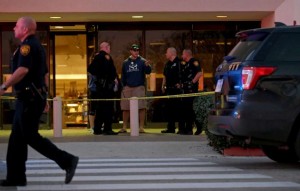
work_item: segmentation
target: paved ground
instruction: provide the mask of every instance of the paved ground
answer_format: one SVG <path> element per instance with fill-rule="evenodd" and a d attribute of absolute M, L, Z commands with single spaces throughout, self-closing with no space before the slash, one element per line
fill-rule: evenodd
<path fill-rule="evenodd" d="M 37 152 L 29 148 L 29 152 L 27 165 L 28 187 L 6 188 L 0 189 L 5 191 L 12 190 L 58 190 L 62 191 L 87 190 L 162 190 L 166 191 L 185 190 L 197 191 L 200 190 L 236 190 L 255 191 L 259 190 L 278 191 L 289 191 L 300 190 L 299 174 L 298 165 L 291 164 L 285 165 L 278 164 L 265 157 L 225 157 L 215 151 L 209 146 L 205 135 L 195 136 L 193 135 L 187 136 L 172 134 L 162 134 L 155 132 L 143 134 L 137 137 L 133 137 L 128 134 L 122 134 L 115 136 L 105 136 L 101 135 L 97 136 L 86 133 L 84 135 L 68 136 L 57 138 L 47 135 L 57 146 L 80 157 L 80 163 L 76 175 L 72 184 L 68 185 L 63 184 L 64 172 L 58 168 L 56 164 L 51 161 L 47 160 Z M 4 162 L 5 160 L 8 136 L 0 136 L 0 179 L 5 178 L 6 171 Z"/>
<path fill-rule="evenodd" d="M 207 155 L 208 156 L 214 155 L 216 156 L 220 155 L 212 149 L 207 143 L 206 136 L 204 135 L 197 136 L 191 135 L 184 135 L 151 133 L 141 134 L 139 135 L 141 136 L 133 137 L 128 133 L 115 136 L 91 135 L 62 137 L 58 138 L 50 137 L 49 139 L 51 140 L 59 147 L 83 158 L 92 158 L 96 157 L 103 158 L 121 157 L 125 158 L 144 157 L 170 157 L 175 156 L 194 157 Z M 3 136 L 0 140 L 0 160 L 5 160 L 8 138 Z M 28 158 L 45 158 L 30 148 Z"/>

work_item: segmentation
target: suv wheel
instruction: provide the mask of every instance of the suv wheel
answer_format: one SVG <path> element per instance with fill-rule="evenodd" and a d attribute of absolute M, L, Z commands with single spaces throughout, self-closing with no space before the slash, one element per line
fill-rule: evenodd
<path fill-rule="evenodd" d="M 266 155 L 266 156 L 275 161 L 281 163 L 288 163 L 295 162 L 299 161 L 299 158 L 296 153 L 295 150 L 290 147 L 288 148 L 281 148 L 274 146 L 262 146 L 263 151 Z M 300 138 L 298 135 L 299 139 L 299 144 L 300 142 Z M 299 146 L 300 148 L 300 145 Z"/>

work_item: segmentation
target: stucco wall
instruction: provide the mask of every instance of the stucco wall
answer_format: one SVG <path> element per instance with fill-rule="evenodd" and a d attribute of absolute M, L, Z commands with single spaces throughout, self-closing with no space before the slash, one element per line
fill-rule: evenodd
<path fill-rule="evenodd" d="M 287 25 L 293 25 L 294 20 L 297 20 L 296 11 L 297 8 L 299 12 L 299 0 L 285 0 L 275 11 L 275 22 L 281 22 L 286 24 Z M 298 7 L 295 5 L 298 4 Z"/>
<path fill-rule="evenodd" d="M 53 0 L 49 1 L 39 0 L 27 0 L 20 4 L 20 0 L 0 0 L 0 12 L 4 13 L 7 12 L 159 12 L 163 11 L 168 12 L 181 12 L 218 11 L 267 11 L 274 10 L 285 0 L 257 0 L 253 3 L 254 0 L 83 0 Z"/>
<path fill-rule="evenodd" d="M 263 19 L 261 22 L 261 27 L 264 28 L 273 27 L 274 25 L 275 19 L 275 15 L 274 17 L 275 13 L 273 13 Z"/>
<path fill-rule="evenodd" d="M 300 10 L 299 12 L 300 6 L 300 0 L 285 0 L 274 12 L 263 19 L 261 23 L 261 27 L 272 27 L 275 25 L 274 22 L 281 22 L 287 25 L 293 25 L 295 24 L 300 25 Z"/>

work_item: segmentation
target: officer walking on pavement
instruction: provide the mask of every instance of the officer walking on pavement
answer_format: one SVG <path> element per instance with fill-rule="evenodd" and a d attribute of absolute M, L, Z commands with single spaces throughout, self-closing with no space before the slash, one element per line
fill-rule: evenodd
<path fill-rule="evenodd" d="M 107 42 L 102 42 L 99 46 L 100 51 L 94 58 L 92 62 L 88 67 L 88 72 L 96 77 L 96 95 L 97 99 L 110 99 L 114 98 L 115 93 L 114 88 L 118 83 L 116 69 L 113 61 L 110 55 L 110 44 Z M 117 132 L 112 131 L 112 126 L 114 110 L 114 105 L 113 101 L 96 101 L 96 110 L 94 126 L 94 134 L 97 135 L 101 134 L 106 135 L 117 135 Z M 102 132 L 102 126 L 104 127 Z"/>
<path fill-rule="evenodd" d="M 201 69 L 199 62 L 199 61 L 194 58 L 193 59 L 192 51 L 189 49 L 184 49 L 182 54 L 182 58 L 184 62 L 183 61 L 181 67 L 182 75 L 183 89 L 185 94 L 193 93 L 197 93 L 198 91 L 198 81 L 202 74 Z M 183 120 L 179 122 L 181 123 L 178 125 L 184 127 L 184 134 L 191 135 L 193 134 L 193 124 L 195 120 L 195 114 L 193 109 L 193 105 L 194 97 L 184 97 L 183 99 L 182 97 L 183 106 L 183 110 L 182 114 Z"/>
<path fill-rule="evenodd" d="M 15 112 L 11 134 L 9 138 L 6 162 L 7 170 L 7 175 L 5 180 L 1 180 L 0 185 L 3 186 L 26 186 L 27 182 L 26 175 L 26 163 L 28 152 L 27 144 L 46 157 L 56 162 L 60 167 L 66 171 L 65 182 L 66 184 L 70 183 L 75 173 L 79 158 L 60 149 L 47 139 L 41 136 L 38 131 L 40 118 L 45 108 L 47 95 L 48 81 L 46 78 L 48 71 L 46 61 L 46 54 L 44 49 L 35 36 L 36 26 L 35 20 L 29 17 L 21 17 L 18 20 L 14 29 L 15 37 L 21 41 L 21 44 L 15 52 L 13 56 L 12 65 L 12 76 L 0 86 L 0 96 L 4 94 L 8 87 L 13 86 L 16 94 Z"/>

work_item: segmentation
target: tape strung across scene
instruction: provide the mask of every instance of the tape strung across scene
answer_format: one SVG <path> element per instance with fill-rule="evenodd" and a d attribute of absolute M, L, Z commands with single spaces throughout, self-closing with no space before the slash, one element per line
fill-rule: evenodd
<path fill-rule="evenodd" d="M 181 94 L 175 95 L 157 96 L 151 96 L 142 97 L 126 98 L 122 98 L 104 99 L 89 99 L 85 98 L 81 99 L 62 99 L 62 101 L 114 101 L 127 100 L 136 99 L 141 100 L 158 99 L 167 99 L 178 98 L 191 97 L 206 96 L 215 94 L 215 92 L 213 91 L 209 92 L 201 92 L 197 93 Z M 1 95 L 0 100 L 13 100 L 17 98 L 10 96 L 9 96 L 2 96 Z M 55 101 L 55 99 L 46 99 L 49 101 Z"/>

